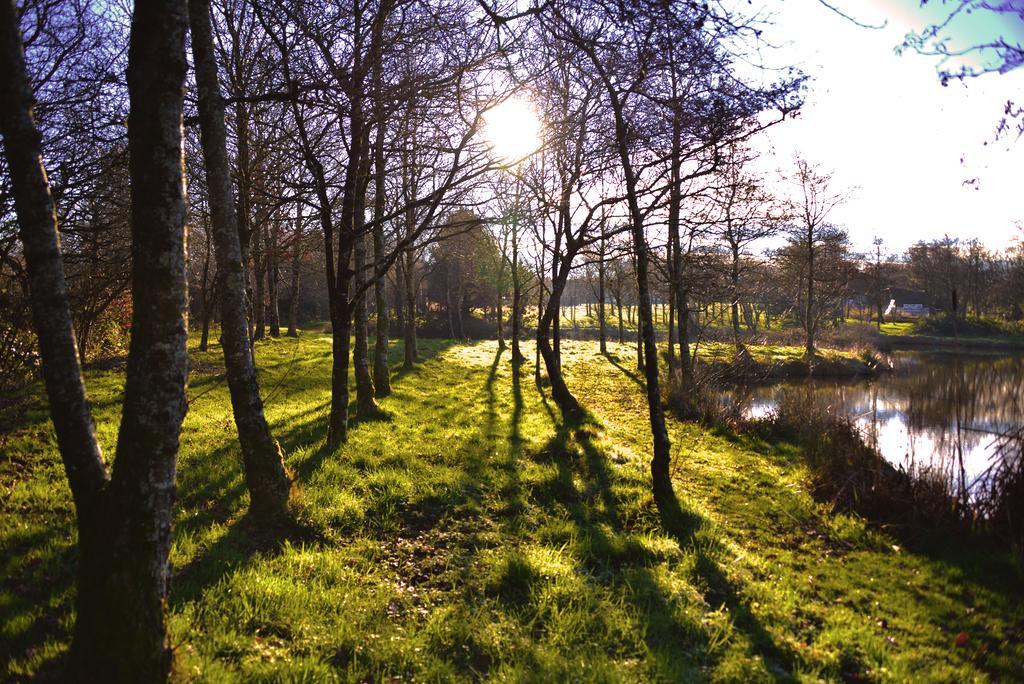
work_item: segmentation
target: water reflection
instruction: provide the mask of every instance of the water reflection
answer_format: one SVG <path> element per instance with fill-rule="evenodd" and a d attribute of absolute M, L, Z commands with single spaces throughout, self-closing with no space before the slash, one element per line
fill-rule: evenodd
<path fill-rule="evenodd" d="M 1024 428 L 1024 355 L 1005 355 L 999 356 L 901 352 L 893 358 L 898 372 L 874 380 L 848 383 L 823 380 L 808 380 L 742 388 L 723 393 L 723 401 L 735 404 L 743 415 L 753 418 L 764 416 L 775 409 L 783 392 L 808 393 L 815 403 L 852 420 L 891 463 L 908 468 L 933 468 L 945 474 L 957 493 L 964 494 L 987 468 L 996 452 L 996 435 Z"/>

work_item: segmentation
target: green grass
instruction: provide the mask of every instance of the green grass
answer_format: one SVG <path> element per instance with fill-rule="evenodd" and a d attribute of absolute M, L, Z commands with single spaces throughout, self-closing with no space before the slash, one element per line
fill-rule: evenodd
<path fill-rule="evenodd" d="M 888 321 L 882 323 L 879 329 L 882 334 L 887 335 L 909 335 L 914 333 L 915 321 Z"/>
<path fill-rule="evenodd" d="M 313 540 L 280 540 L 254 529 L 241 517 L 246 501 L 218 348 L 193 356 L 190 408 L 182 436 L 169 622 L 181 679 L 200 681 L 475 681 L 775 681 L 779 680 L 978 681 L 1019 678 L 1024 655 L 1024 592 L 1019 561 L 979 543 L 908 545 L 852 517 L 833 513 L 807 495 L 807 472 L 796 449 L 671 421 L 675 483 L 686 524 L 664 532 L 649 492 L 650 435 L 642 388 L 631 370 L 632 346 L 613 346 L 610 359 L 597 354 L 597 343 L 563 342 L 567 383 L 593 414 L 584 423 L 567 425 L 534 384 L 529 364 L 518 379 L 494 343 L 422 342 L 425 361 L 413 372 L 396 374 L 393 395 L 381 402 L 388 418 L 354 425 L 349 443 L 334 453 L 322 449 L 329 392 L 330 338 L 308 330 L 300 340 L 268 341 L 257 346 L 268 416 L 301 488 L 301 514 L 318 533 Z M 74 529 L 70 498 L 38 386 L 0 415 L 0 579 L 0 678 L 48 671 L 66 649 L 72 620 Z M 104 451 L 113 453 L 123 375 L 111 371 L 87 374 Z M 964 647 L 953 645 L 961 630 L 970 637 Z"/>
<path fill-rule="evenodd" d="M 565 329 L 571 329 L 574 322 L 578 327 L 597 329 L 600 324 L 597 303 L 591 303 L 588 316 L 588 306 L 584 304 L 562 306 L 560 324 Z M 731 315 L 725 302 L 719 302 L 715 314 L 701 315 L 701 326 L 706 329 L 731 330 Z M 651 306 L 655 329 L 662 333 L 667 333 L 669 308 L 664 302 L 658 302 Z M 610 298 L 605 303 L 605 319 L 609 337 L 616 337 L 618 328 L 618 309 Z M 623 306 L 622 323 L 625 331 L 631 332 L 635 339 L 639 316 L 636 305 Z M 762 312 L 757 315 L 757 324 L 762 330 L 769 321 Z M 741 331 L 750 332 L 745 318 L 741 315 Z M 779 324 L 778 318 L 772 321 L 776 329 Z"/>
<path fill-rule="evenodd" d="M 744 345 L 753 360 L 760 363 L 783 363 L 799 361 L 805 359 L 805 347 L 798 345 L 751 345 Z M 710 342 L 702 342 L 698 349 L 698 357 L 710 362 L 726 362 L 732 360 L 735 356 L 735 347 L 732 343 Z M 859 357 L 855 351 L 831 349 L 818 349 L 818 355 L 826 360 L 855 359 Z"/>

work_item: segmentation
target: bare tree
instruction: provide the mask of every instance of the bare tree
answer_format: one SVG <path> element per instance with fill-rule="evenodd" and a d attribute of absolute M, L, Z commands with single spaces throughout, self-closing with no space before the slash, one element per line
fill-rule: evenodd
<path fill-rule="evenodd" d="M 0 46 L 6 66 L 0 81 L 4 141 L 30 277 L 33 314 L 44 362 L 44 375 L 59 447 L 75 502 L 79 524 L 79 566 L 76 619 L 70 657 L 70 671 L 107 681 L 162 681 L 169 675 L 172 655 L 167 637 L 164 611 L 169 580 L 168 560 L 178 438 L 186 409 L 187 353 L 184 177 L 182 165 L 182 122 L 187 12 L 183 1 L 137 5 L 132 17 L 127 80 L 131 107 L 128 141 L 131 188 L 132 281 L 132 332 L 122 417 L 114 466 L 109 476 L 97 442 L 79 366 L 60 251 L 53 200 L 42 163 L 41 139 L 32 117 L 33 93 L 27 76 L 17 17 L 11 2 L 0 7 Z"/>
<path fill-rule="evenodd" d="M 236 216 L 231 194 L 226 129 L 210 20 L 210 0 L 189 0 L 192 47 L 195 65 L 199 112 L 213 235 L 216 245 L 217 268 L 220 275 L 221 339 L 234 417 L 242 450 L 246 481 L 250 496 L 250 512 L 261 517 L 280 517 L 286 512 L 291 484 L 283 463 L 282 453 L 267 424 L 248 338 L 245 304 L 245 274 Z"/>
<path fill-rule="evenodd" d="M 891 255 L 886 255 L 883 251 L 884 240 L 877 236 L 873 241 L 874 250 L 871 261 L 867 268 L 867 272 L 871 302 L 875 311 L 876 325 L 880 330 L 886 313 L 888 295 L 891 285 L 891 278 L 888 273 L 894 260 Z"/>
<path fill-rule="evenodd" d="M 789 179 L 793 189 L 793 195 L 789 202 L 789 213 L 794 221 L 791 234 L 793 244 L 798 247 L 800 260 L 804 271 L 803 280 L 805 288 L 805 294 L 802 320 L 805 333 L 805 355 L 810 358 L 816 355 L 815 339 L 823 312 L 816 288 L 819 279 L 817 258 L 823 247 L 835 238 L 836 231 L 826 221 L 830 213 L 845 200 L 846 195 L 834 189 L 831 174 L 821 170 L 799 155 L 794 162 L 795 169 Z"/>
<path fill-rule="evenodd" d="M 710 199 L 715 211 L 715 231 L 720 239 L 725 242 L 729 252 L 729 303 L 734 346 L 738 355 L 744 351 L 740 336 L 741 282 L 746 275 L 747 267 L 744 261 L 750 246 L 754 243 L 777 234 L 781 228 L 781 211 L 773 212 L 773 200 L 765 191 L 756 177 L 744 171 L 743 166 L 748 160 L 748 152 L 734 144 L 728 147 L 725 163 L 710 194 Z"/>

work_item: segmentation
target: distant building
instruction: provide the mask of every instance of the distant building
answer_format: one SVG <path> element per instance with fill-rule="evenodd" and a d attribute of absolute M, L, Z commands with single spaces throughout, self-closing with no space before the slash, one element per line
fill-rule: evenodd
<path fill-rule="evenodd" d="M 925 316 L 929 315 L 930 311 L 929 307 L 923 304 L 917 303 L 908 303 L 901 305 L 897 305 L 897 311 L 899 314 L 913 316 Z"/>
<path fill-rule="evenodd" d="M 895 303 L 895 313 L 898 315 L 911 316 L 916 317 L 929 315 L 931 312 L 929 305 L 927 294 L 921 291 L 897 287 L 891 289 L 891 295 L 892 299 Z"/>

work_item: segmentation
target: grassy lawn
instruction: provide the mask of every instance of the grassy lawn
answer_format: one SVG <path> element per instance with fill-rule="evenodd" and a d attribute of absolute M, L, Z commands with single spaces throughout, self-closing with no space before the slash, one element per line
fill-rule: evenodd
<path fill-rule="evenodd" d="M 890 322 L 883 322 L 880 327 L 880 332 L 885 335 L 909 335 L 914 333 L 915 322 L 911 321 L 892 321 Z"/>
<path fill-rule="evenodd" d="M 649 425 L 631 345 L 613 346 L 611 358 L 598 355 L 596 342 L 563 342 L 566 380 L 594 417 L 580 424 L 563 424 L 554 405 L 535 389 L 529 364 L 518 379 L 494 343 L 421 342 L 424 360 L 416 370 L 396 375 L 393 395 L 381 402 L 389 418 L 354 425 L 349 443 L 334 453 L 322 449 L 329 396 L 330 338 L 308 330 L 300 340 L 268 341 L 257 346 L 268 416 L 302 490 L 301 513 L 313 533 L 286 540 L 253 528 L 241 515 L 246 501 L 218 346 L 194 355 L 189 410 L 182 438 L 169 619 L 182 681 L 471 681 L 485 679 L 513 681 L 981 681 L 1018 679 L 1024 659 L 1024 577 L 1018 560 L 979 543 L 909 544 L 814 502 L 805 491 L 806 473 L 797 450 L 671 421 L 676 490 L 688 518 L 685 529 L 663 532 L 648 488 Z M 74 531 L 70 497 L 38 386 L 0 416 L 0 678 L 45 671 L 66 650 L 72 618 Z M 93 371 L 87 379 L 103 447 L 113 454 L 123 379 L 121 371 Z"/>
<path fill-rule="evenodd" d="M 745 346 L 752 359 L 760 363 L 783 363 L 803 360 L 805 356 L 805 347 L 798 345 L 757 345 L 749 344 Z M 732 360 L 735 356 L 735 347 L 732 343 L 709 342 L 701 342 L 698 351 L 698 357 L 710 362 L 726 362 Z M 831 360 L 846 359 L 857 359 L 857 353 L 852 351 L 831 349 L 818 349 L 818 355 L 822 358 Z"/>

